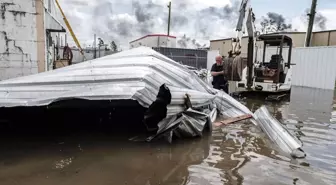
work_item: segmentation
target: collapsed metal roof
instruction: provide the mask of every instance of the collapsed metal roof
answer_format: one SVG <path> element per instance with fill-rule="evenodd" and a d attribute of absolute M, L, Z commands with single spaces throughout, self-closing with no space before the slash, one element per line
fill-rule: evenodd
<path fill-rule="evenodd" d="M 43 106 L 58 101 L 71 98 L 93 100 L 133 99 L 138 101 L 142 106 L 147 107 L 155 100 L 159 87 L 165 82 L 173 92 L 172 102 L 169 109 L 172 114 L 180 111 L 182 107 L 184 94 L 189 93 L 192 98 L 192 103 L 196 105 L 205 103 L 214 98 L 214 91 L 205 84 L 193 73 L 186 68 L 164 56 L 146 47 L 141 47 L 135 49 L 126 51 L 63 68 L 38 74 L 7 80 L 0 82 L 0 107 L 27 106 Z"/>
<path fill-rule="evenodd" d="M 261 108 L 255 115 L 246 107 L 225 93 L 212 88 L 198 77 L 194 72 L 182 65 L 147 47 L 141 47 L 62 68 L 38 74 L 6 80 L 0 82 L 0 107 L 35 106 L 45 106 L 55 102 L 71 99 L 100 100 L 134 100 L 144 107 L 148 108 L 156 99 L 160 87 L 163 83 L 169 88 L 171 95 L 171 102 L 168 106 L 167 117 L 158 124 L 159 129 L 156 135 L 148 138 L 148 141 L 162 134 L 166 134 L 170 140 L 173 134 L 180 135 L 198 136 L 202 134 L 202 130 L 206 124 L 215 120 L 217 115 L 217 111 L 227 117 L 234 117 L 246 114 L 251 114 L 255 118 L 251 121 L 263 130 L 273 142 L 277 144 L 283 151 L 291 153 L 295 150 L 300 149 L 301 144 L 296 140 L 274 119 L 268 114 L 267 109 Z M 201 112 L 191 109 L 185 110 L 185 94 L 189 94 L 192 106 L 195 107 L 205 107 Z"/>

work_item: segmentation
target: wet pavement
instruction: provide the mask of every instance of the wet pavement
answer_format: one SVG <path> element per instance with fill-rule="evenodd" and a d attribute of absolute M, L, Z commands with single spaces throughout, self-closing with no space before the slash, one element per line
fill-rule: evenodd
<path fill-rule="evenodd" d="M 334 92 L 332 91 L 295 87 L 292 91 L 290 102 L 273 103 L 250 99 L 241 101 L 247 106 L 254 111 L 265 103 L 269 111 L 303 142 L 303 148 L 307 154 L 307 159 L 293 160 L 282 154 L 273 146 L 269 144 L 252 124 L 242 123 L 230 125 L 222 128 L 215 128 L 211 135 L 205 135 L 202 139 L 180 140 L 170 145 L 164 142 L 147 143 L 135 142 L 130 141 L 121 134 L 114 135 L 96 132 L 56 135 L 57 136 L 20 138 L 8 140 L 1 139 L 0 168 L 0 185 L 14 185 L 18 184 L 31 185 L 90 185 L 95 184 L 110 185 L 131 184 L 152 185 L 163 184 L 167 185 L 194 184 L 206 185 L 229 184 L 313 184 L 336 184 L 336 127 L 335 114 L 336 108 L 333 108 Z"/>

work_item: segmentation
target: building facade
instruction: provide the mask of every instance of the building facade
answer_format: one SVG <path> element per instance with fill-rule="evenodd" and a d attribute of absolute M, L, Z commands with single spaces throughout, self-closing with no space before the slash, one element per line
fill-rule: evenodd
<path fill-rule="evenodd" d="M 0 53 L 0 80 L 1 80 L 28 75 L 49 70 L 52 63 L 50 64 L 52 53 L 53 52 L 52 45 L 56 42 L 58 33 L 65 33 L 66 31 L 63 25 L 59 22 L 60 16 L 54 0 L 1 0 L 0 5 Z"/>
<path fill-rule="evenodd" d="M 164 47 L 175 48 L 176 46 L 176 38 L 177 37 L 168 35 L 160 34 L 150 34 L 152 35 L 147 35 L 138 39 L 134 40 L 129 43 L 130 47 L 131 48 L 135 48 L 140 46 L 155 47 Z"/>
<path fill-rule="evenodd" d="M 312 37 L 311 46 L 332 46 L 336 45 L 336 30 L 327 30 L 329 31 L 313 32 Z M 232 49 L 232 38 L 225 38 L 227 39 L 211 40 L 210 43 L 210 50 L 219 50 L 220 54 L 224 56 L 227 56 L 229 51 Z M 271 33 L 274 34 L 281 34 L 286 35 L 292 38 L 293 42 L 293 47 L 304 47 L 306 35 L 306 32 L 280 32 L 278 33 Z M 241 47 L 242 54 L 240 54 L 244 57 L 247 57 L 247 51 L 248 37 L 243 37 L 242 40 L 242 49 Z M 257 44 L 258 48 L 262 48 L 260 47 L 264 45 L 262 42 L 258 41 Z"/>
<path fill-rule="evenodd" d="M 75 47 L 72 47 L 71 50 L 73 56 L 72 63 L 75 64 L 94 59 L 117 53 L 117 52 L 114 51 L 110 49 L 100 48 L 101 49 L 95 48 L 97 49 L 91 48 L 83 48 L 84 56 L 81 54 L 79 49 Z M 62 46 L 59 47 L 58 55 L 62 58 L 63 54 L 64 47 Z M 57 56 L 56 53 L 55 55 Z"/>

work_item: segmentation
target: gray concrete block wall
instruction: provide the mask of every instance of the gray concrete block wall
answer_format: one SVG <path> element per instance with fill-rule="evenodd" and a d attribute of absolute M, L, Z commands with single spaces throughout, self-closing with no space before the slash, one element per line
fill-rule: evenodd
<path fill-rule="evenodd" d="M 73 54 L 73 58 L 72 63 L 80 63 L 86 61 L 95 59 L 94 58 L 94 50 L 92 49 L 84 49 L 85 60 L 83 56 L 79 51 L 79 49 L 75 48 L 71 48 Z M 118 52 L 113 52 L 112 50 L 108 50 L 100 49 L 100 55 L 98 50 L 96 50 L 96 58 L 102 57 L 116 53 Z M 62 46 L 59 50 L 59 54 L 62 59 L 63 53 L 63 48 Z"/>
<path fill-rule="evenodd" d="M 1 0 L 0 4 L 1 8 L 0 13 L 0 80 L 3 80 L 11 78 L 33 74 L 38 73 L 37 60 L 37 44 L 36 17 L 36 13 L 35 0 Z"/>

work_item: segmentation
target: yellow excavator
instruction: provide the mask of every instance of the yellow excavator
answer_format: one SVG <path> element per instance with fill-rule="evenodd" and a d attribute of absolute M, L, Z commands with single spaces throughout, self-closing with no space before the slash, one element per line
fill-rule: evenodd
<path fill-rule="evenodd" d="M 78 40 L 73 31 L 71 26 L 64 13 L 58 1 L 59 0 L 54 0 L 56 1 L 56 5 L 57 5 L 63 17 L 63 19 L 73 39 L 75 43 L 79 49 L 80 52 L 83 56 L 85 60 L 85 58 L 84 53 Z"/>

